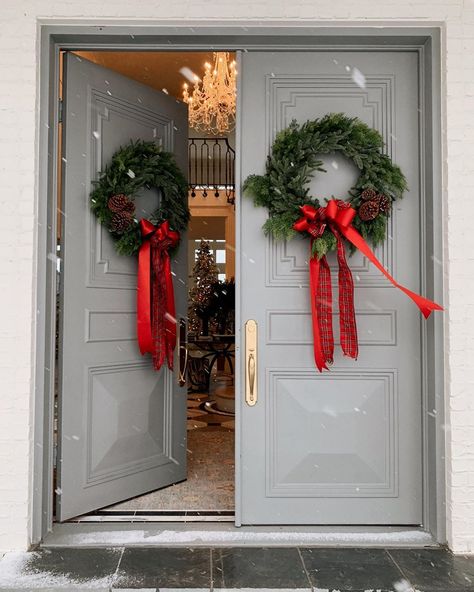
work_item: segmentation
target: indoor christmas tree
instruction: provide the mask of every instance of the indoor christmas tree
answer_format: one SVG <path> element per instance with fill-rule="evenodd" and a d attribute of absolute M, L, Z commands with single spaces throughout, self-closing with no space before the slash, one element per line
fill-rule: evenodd
<path fill-rule="evenodd" d="M 233 277 L 229 280 L 225 281 L 219 281 L 215 282 L 212 288 L 212 292 L 208 307 L 209 312 L 218 333 L 222 335 L 234 333 L 235 311 L 235 282 Z"/>
<path fill-rule="evenodd" d="M 209 306 L 213 292 L 213 288 L 217 280 L 218 274 L 218 270 L 208 242 L 202 240 L 199 247 L 195 264 L 193 268 L 192 278 L 193 284 L 189 294 L 189 308 L 188 313 L 190 330 L 199 334 L 208 335 L 209 331 L 209 320 L 211 313 Z"/>

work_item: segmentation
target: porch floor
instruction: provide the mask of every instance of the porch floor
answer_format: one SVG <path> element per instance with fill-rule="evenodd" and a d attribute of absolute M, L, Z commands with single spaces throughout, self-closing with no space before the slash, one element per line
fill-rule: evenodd
<path fill-rule="evenodd" d="M 13 590 L 57 590 L 92 589 L 104 591 L 131 589 L 148 591 L 177 589 L 200 590 L 241 590 L 245 589 L 331 591 L 448 592 L 460 592 L 474 589 L 474 557 L 454 556 L 443 548 L 407 549 L 277 547 L 273 548 L 238 547 L 230 548 L 144 548 L 116 547 L 112 548 L 52 548 L 30 553 L 7 553 L 0 561 L 0 591 Z"/>

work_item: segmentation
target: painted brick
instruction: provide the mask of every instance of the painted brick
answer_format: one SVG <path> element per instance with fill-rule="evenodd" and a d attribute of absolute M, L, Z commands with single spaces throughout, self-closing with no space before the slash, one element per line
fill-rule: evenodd
<path fill-rule="evenodd" d="M 126 0 L 64 0 L 60 2 L 45 0 L 3 0 L 0 15 L 0 187 L 0 253 L 0 382 L 2 386 L 0 401 L 0 456 L 2 471 L 0 478 L 0 550 L 23 549 L 29 545 L 32 456 L 32 443 L 34 336 L 36 309 L 34 279 L 36 192 L 36 130 L 38 74 L 38 20 L 85 22 L 95 24 L 170 22 L 212 24 L 240 22 L 249 26 L 256 21 L 285 23 L 289 18 L 302 25 L 308 20 L 344 25 L 348 21 L 360 24 L 394 25 L 402 23 L 424 25 L 440 22 L 444 28 L 443 49 L 444 126 L 443 139 L 447 158 L 444 165 L 445 263 L 446 298 L 449 303 L 445 316 L 446 338 L 446 398 L 447 520 L 449 544 L 455 552 L 474 552 L 474 461 L 473 456 L 474 400 L 474 288 L 474 235 L 466 208 L 470 207 L 474 176 L 473 141 L 474 75 L 474 3 L 470 0 L 383 0 L 375 1 L 327 0 L 258 0 L 206 0 L 191 2 L 187 0 L 143 0 L 137 3 Z M 19 209 L 10 207 L 20 198 Z"/>

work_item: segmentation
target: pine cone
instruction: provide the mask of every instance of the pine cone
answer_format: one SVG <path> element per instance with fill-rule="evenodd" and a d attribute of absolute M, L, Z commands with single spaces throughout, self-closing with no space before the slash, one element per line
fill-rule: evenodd
<path fill-rule="evenodd" d="M 129 199 L 123 210 L 125 212 L 127 212 L 131 214 L 132 216 L 135 212 L 135 205 L 133 201 Z"/>
<path fill-rule="evenodd" d="M 130 213 L 134 212 L 135 207 L 133 202 L 124 194 L 116 194 L 109 198 L 108 203 L 108 209 L 115 213 L 122 212 L 130 212 Z"/>
<path fill-rule="evenodd" d="M 363 221 L 369 221 L 375 219 L 379 213 L 379 206 L 376 200 L 365 201 L 365 202 L 360 205 L 358 212 L 359 218 Z"/>
<path fill-rule="evenodd" d="M 391 199 L 387 196 L 383 194 L 379 194 L 376 196 L 376 200 L 379 206 L 379 209 L 381 213 L 386 213 L 390 211 L 391 207 Z"/>
<path fill-rule="evenodd" d="M 362 200 L 367 201 L 372 200 L 376 197 L 377 193 L 373 188 L 369 188 L 362 191 L 362 192 L 360 196 Z"/>
<path fill-rule="evenodd" d="M 116 212 L 113 216 L 110 224 L 110 228 L 114 233 L 120 234 L 126 231 L 130 226 L 133 220 L 131 213 L 122 211 L 120 212 Z"/>

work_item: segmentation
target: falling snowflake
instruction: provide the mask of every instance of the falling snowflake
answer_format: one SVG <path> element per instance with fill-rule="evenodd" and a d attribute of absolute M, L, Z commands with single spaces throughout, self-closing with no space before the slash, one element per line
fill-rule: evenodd
<path fill-rule="evenodd" d="M 194 83 L 197 79 L 199 79 L 195 73 L 188 67 L 181 67 L 179 71 L 183 77 Z"/>
<path fill-rule="evenodd" d="M 177 319 L 173 316 L 170 314 L 166 312 L 165 314 L 165 318 L 170 321 L 174 323 L 175 324 L 177 324 Z"/>
<path fill-rule="evenodd" d="M 352 70 L 352 79 L 356 85 L 363 89 L 367 88 L 366 87 L 366 79 L 364 75 L 358 68 L 354 67 Z"/>

